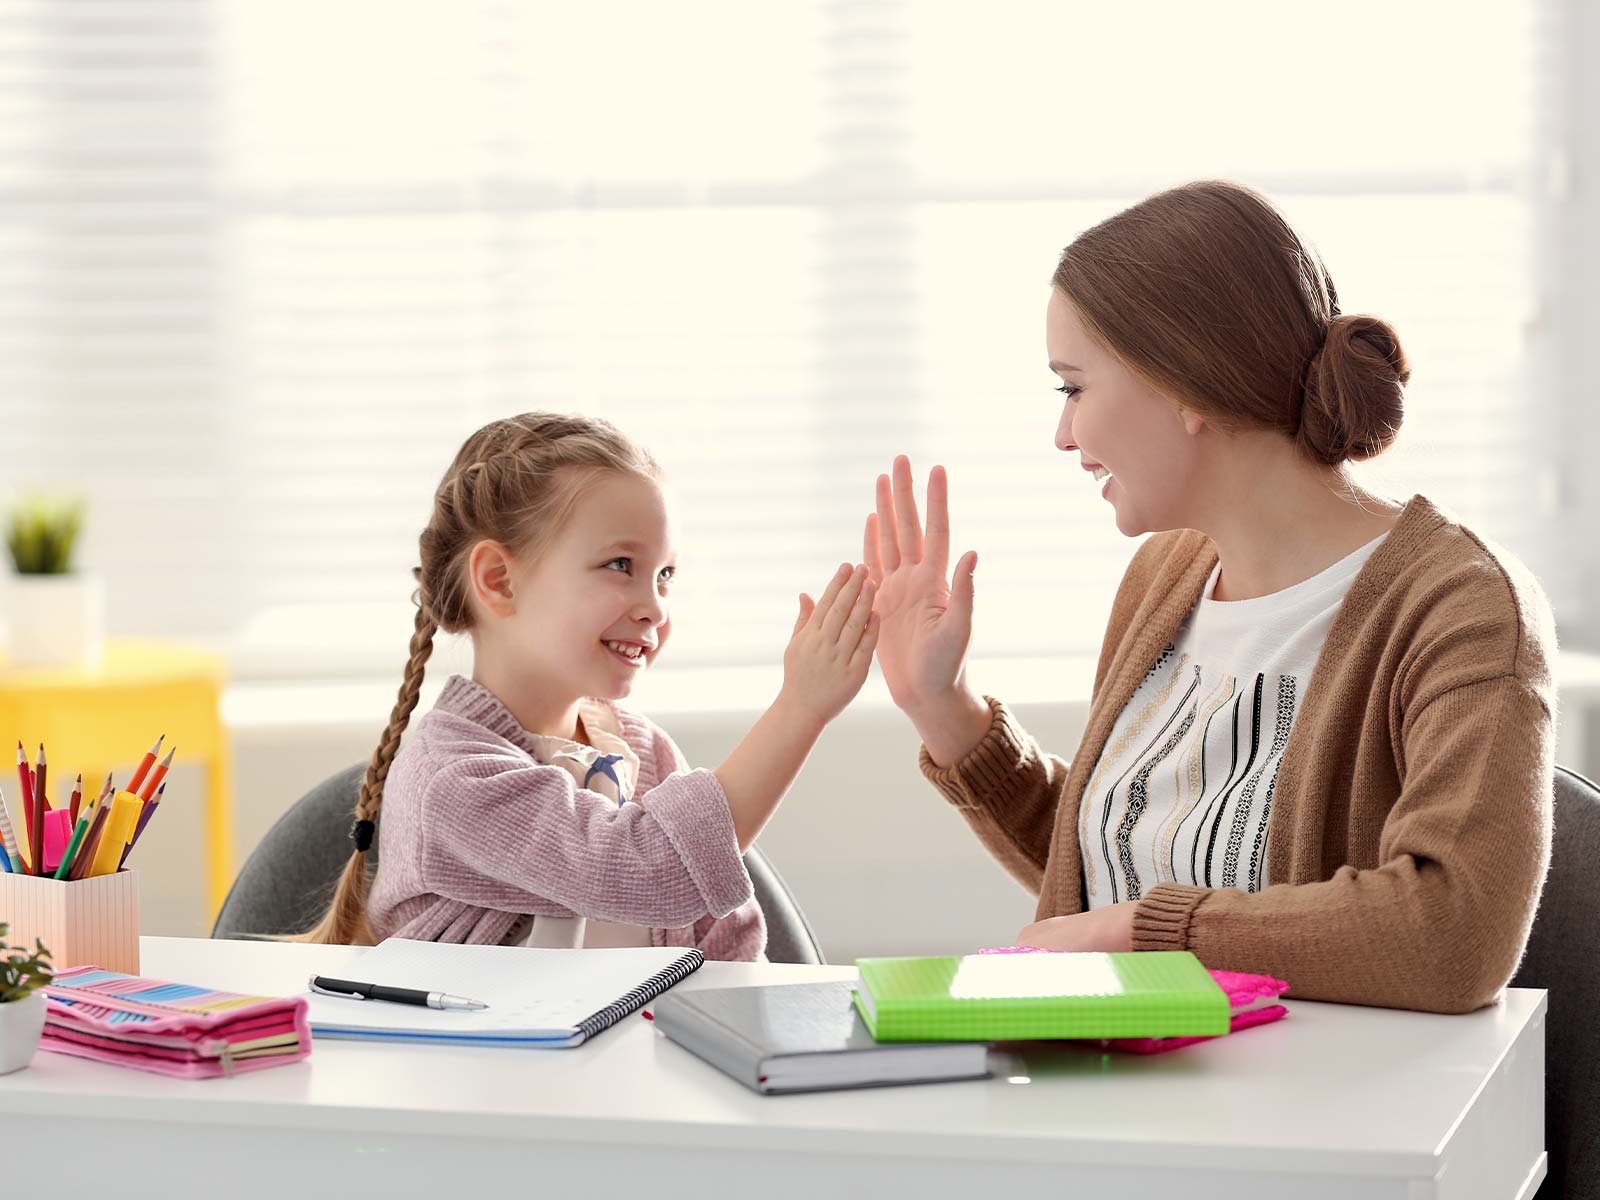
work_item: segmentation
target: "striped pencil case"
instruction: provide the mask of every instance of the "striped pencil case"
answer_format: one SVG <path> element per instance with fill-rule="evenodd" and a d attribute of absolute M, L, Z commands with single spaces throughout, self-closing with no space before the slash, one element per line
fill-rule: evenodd
<path fill-rule="evenodd" d="M 41 1049 L 174 1076 L 204 1078 L 287 1064 L 305 1057 L 312 1048 L 305 999 L 297 997 L 260 997 L 139 977 L 88 966 L 61 971 L 46 988 L 46 1017 Z"/>

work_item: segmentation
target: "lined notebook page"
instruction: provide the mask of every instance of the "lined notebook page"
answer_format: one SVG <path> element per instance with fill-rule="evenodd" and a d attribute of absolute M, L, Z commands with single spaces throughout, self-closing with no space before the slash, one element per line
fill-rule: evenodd
<path fill-rule="evenodd" d="M 449 993 L 488 1003 L 487 1010 L 471 1012 L 441 1011 L 405 1004 L 337 998 L 308 992 L 312 1027 L 381 1033 L 530 1038 L 571 1036 L 585 1020 L 619 1001 L 657 975 L 698 956 L 698 952 L 672 948 L 556 949 L 438 943 L 389 938 L 361 957 L 346 973 L 355 981 Z"/>

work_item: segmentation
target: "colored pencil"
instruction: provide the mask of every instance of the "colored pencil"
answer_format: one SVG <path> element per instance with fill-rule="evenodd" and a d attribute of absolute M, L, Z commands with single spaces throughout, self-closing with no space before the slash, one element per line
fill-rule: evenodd
<path fill-rule="evenodd" d="M 111 805 L 99 805 L 88 832 L 79 849 L 68 875 L 68 881 L 83 879 L 87 874 L 104 831 L 106 819 L 111 809 Z"/>
<path fill-rule="evenodd" d="M 35 835 L 32 799 L 33 792 L 32 779 L 22 742 L 18 740 L 17 763 L 20 791 L 20 801 L 23 813 L 27 842 L 26 846 L 19 846 L 19 850 L 24 860 L 24 873 L 28 873 L 31 863 Z"/>
<path fill-rule="evenodd" d="M 69 801 L 70 820 L 75 826 L 78 821 L 83 792 L 81 771 L 77 776 Z"/>
<path fill-rule="evenodd" d="M 150 769 L 155 762 L 165 735 L 163 733 L 156 741 L 140 762 L 126 790 L 137 794 Z"/>
<path fill-rule="evenodd" d="M 32 837 L 32 874 L 41 877 L 44 873 L 44 814 L 46 810 L 45 801 L 48 766 L 44 748 L 41 742 L 38 755 L 34 778 L 33 810 L 34 822 L 34 833 Z"/>
<path fill-rule="evenodd" d="M 167 774 L 175 752 L 175 746 L 167 754 L 156 767 L 154 771 L 144 782 L 143 789 L 137 793 L 140 799 L 148 801 Z M 130 786 L 129 791 L 133 791 L 134 787 Z"/>
<path fill-rule="evenodd" d="M 3 846 L 9 869 L 16 873 L 23 873 L 22 849 L 5 803 L 3 793 L 0 791 L 0 842 Z"/>
<path fill-rule="evenodd" d="M 77 823 L 70 841 L 64 852 L 53 877 L 58 880 L 65 880 L 69 878 L 70 868 L 92 822 L 87 810 Z"/>
<path fill-rule="evenodd" d="M 145 805 L 137 821 L 131 838 L 128 845 L 124 851 L 119 867 L 126 863 L 128 857 L 137 841 L 151 822 L 160 803 L 165 784 L 160 786 L 155 797 Z"/>

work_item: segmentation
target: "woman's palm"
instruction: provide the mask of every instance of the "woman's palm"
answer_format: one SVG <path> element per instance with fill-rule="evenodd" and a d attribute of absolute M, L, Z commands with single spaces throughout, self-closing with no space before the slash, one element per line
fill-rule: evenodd
<path fill-rule="evenodd" d="M 886 475 L 878 479 L 877 511 L 868 518 L 864 550 L 871 577 L 879 586 L 874 606 L 881 622 L 877 656 L 892 698 L 898 706 L 910 711 L 952 689 L 961 676 L 971 631 L 972 575 L 977 556 L 969 551 L 957 565 L 953 586 L 946 578 L 949 545 L 947 483 L 942 467 L 935 467 L 928 482 L 928 524 L 925 533 L 916 511 L 909 460 L 903 456 L 895 459 L 892 482 Z"/>

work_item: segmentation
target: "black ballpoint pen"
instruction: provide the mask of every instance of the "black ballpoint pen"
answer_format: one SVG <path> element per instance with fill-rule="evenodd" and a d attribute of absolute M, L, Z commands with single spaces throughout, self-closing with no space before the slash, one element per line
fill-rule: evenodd
<path fill-rule="evenodd" d="M 442 992 L 421 990 L 345 980 L 313 975 L 310 979 L 310 990 L 320 994 L 349 998 L 384 1001 L 422 1006 L 443 1010 L 458 1010 L 473 1011 L 487 1009 L 486 1003 Z"/>

